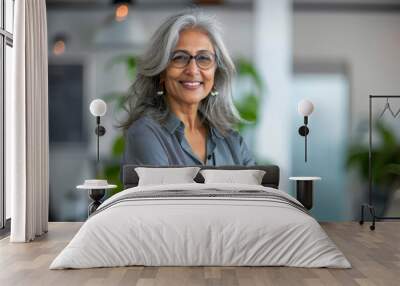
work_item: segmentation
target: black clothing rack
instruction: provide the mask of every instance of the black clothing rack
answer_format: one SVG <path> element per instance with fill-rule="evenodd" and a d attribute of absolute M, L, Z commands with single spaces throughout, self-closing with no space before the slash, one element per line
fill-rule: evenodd
<path fill-rule="evenodd" d="M 372 223 L 370 226 L 370 230 L 375 230 L 375 224 L 376 220 L 393 220 L 400 219 L 400 217 L 381 217 L 376 215 L 374 206 L 372 200 L 372 188 L 373 184 L 372 179 L 372 102 L 374 98 L 379 99 L 400 98 L 400 95 L 369 95 L 369 180 L 368 191 L 369 193 L 368 204 L 361 204 L 361 217 L 359 222 L 361 226 L 364 222 L 364 211 L 366 207 L 368 209 L 372 218 Z"/>

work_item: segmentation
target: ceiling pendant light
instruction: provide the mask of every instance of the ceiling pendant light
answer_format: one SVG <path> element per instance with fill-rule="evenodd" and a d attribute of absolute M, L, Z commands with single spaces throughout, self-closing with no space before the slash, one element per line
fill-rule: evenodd
<path fill-rule="evenodd" d="M 131 3 L 133 1 L 125 0 L 112 0 L 113 14 L 108 16 L 103 25 L 95 32 L 93 42 L 96 48 L 104 49 L 127 48 L 133 50 L 139 50 L 143 48 L 146 43 L 147 39 L 142 23 L 134 15 Z"/>

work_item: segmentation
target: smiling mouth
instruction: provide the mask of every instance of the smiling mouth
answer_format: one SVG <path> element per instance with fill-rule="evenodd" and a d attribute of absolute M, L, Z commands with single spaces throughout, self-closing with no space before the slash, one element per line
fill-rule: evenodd
<path fill-rule="evenodd" d="M 193 90 L 198 88 L 199 87 L 204 83 L 200 81 L 179 81 L 180 84 L 187 89 Z"/>

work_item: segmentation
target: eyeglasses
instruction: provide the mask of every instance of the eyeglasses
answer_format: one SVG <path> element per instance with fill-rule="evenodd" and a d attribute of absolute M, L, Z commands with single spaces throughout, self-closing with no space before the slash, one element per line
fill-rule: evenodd
<path fill-rule="evenodd" d="M 184 51 L 177 51 L 172 54 L 170 61 L 173 67 L 180 68 L 184 68 L 190 63 L 191 59 L 195 59 L 196 65 L 201 69 L 205 70 L 210 68 L 214 66 L 216 60 L 215 59 L 215 55 L 212 53 L 208 51 L 204 51 L 200 52 L 194 56 L 193 56 L 188 53 Z"/>

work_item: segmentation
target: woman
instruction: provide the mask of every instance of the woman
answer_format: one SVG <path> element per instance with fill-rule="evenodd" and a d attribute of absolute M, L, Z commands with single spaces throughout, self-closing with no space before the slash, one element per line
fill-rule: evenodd
<path fill-rule="evenodd" d="M 154 165 L 254 165 L 255 162 L 242 137 L 231 128 L 240 118 L 232 102 L 231 89 L 231 82 L 235 71 L 234 66 L 221 39 L 216 22 L 211 18 L 197 11 L 173 16 L 166 20 L 155 33 L 147 50 L 139 60 L 137 77 L 132 86 L 128 101 L 129 120 L 123 126 L 126 132 L 125 149 L 122 164 Z"/>

